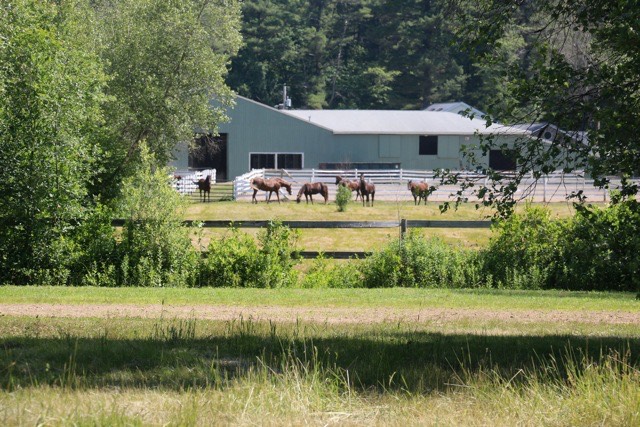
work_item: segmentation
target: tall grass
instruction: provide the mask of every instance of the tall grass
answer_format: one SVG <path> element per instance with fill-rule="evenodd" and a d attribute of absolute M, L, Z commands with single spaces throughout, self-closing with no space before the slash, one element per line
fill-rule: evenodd
<path fill-rule="evenodd" d="M 509 334 L 459 333 L 456 326 L 407 323 L 348 326 L 309 323 L 279 324 L 242 318 L 226 322 L 209 322 L 192 319 L 38 319 L 8 318 L 0 329 L 0 422 L 4 425 L 29 424 L 205 424 L 215 422 L 239 424 L 426 424 L 504 425 L 523 424 L 581 425 L 588 424 L 631 425 L 639 423 L 640 385 L 640 343 L 611 331 L 606 337 L 566 335 L 549 332 L 536 336 L 534 327 L 524 325 Z"/>

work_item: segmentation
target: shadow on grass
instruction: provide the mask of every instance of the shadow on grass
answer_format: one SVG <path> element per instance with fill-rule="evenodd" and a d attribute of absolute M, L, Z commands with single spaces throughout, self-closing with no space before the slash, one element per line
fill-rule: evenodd
<path fill-rule="evenodd" d="M 125 339 L 108 337 L 88 338 L 68 334 L 58 338 L 45 338 L 22 336 L 0 339 L 0 389 L 46 385 L 70 387 L 148 387 L 179 390 L 207 387 L 224 387 L 232 381 L 254 374 L 261 369 L 269 375 L 277 375 L 297 366 L 306 376 L 312 372 L 332 377 L 340 376 L 348 378 L 349 385 L 358 389 L 399 390 L 418 393 L 444 390 L 462 381 L 466 377 L 492 372 L 508 379 L 521 370 L 540 373 L 550 366 L 554 366 L 553 379 L 561 378 L 566 374 L 567 364 L 584 361 L 586 357 L 597 361 L 604 355 L 614 352 L 626 355 L 628 363 L 636 367 L 640 362 L 640 341 L 618 337 L 588 337 L 555 335 L 523 336 L 458 335 L 429 332 L 377 331 L 373 329 L 356 336 L 327 336 L 276 331 L 275 326 L 245 327 L 201 338 L 196 336 L 188 322 L 179 326 L 157 331 L 149 337 Z"/>

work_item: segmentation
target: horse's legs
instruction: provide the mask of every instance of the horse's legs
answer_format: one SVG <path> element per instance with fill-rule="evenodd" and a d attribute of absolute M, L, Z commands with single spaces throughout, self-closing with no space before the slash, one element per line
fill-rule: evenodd
<path fill-rule="evenodd" d="M 373 207 L 374 203 L 375 193 L 372 193 L 371 196 L 371 207 Z"/>
<path fill-rule="evenodd" d="M 256 202 L 255 203 L 257 204 L 258 203 L 256 197 L 257 191 L 259 190 L 254 189 L 254 192 L 252 198 L 252 203 Z"/>

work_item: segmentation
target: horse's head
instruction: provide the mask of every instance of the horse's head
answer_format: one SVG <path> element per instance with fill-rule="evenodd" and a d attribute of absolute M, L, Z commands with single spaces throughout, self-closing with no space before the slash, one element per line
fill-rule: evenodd
<path fill-rule="evenodd" d="M 336 176 L 335 179 L 335 183 L 336 185 L 340 184 L 343 180 L 344 179 L 340 176 Z"/>
<path fill-rule="evenodd" d="M 306 191 L 306 184 L 303 184 L 299 191 L 297 195 L 296 202 L 299 203 L 300 203 L 302 194 Z"/>
<path fill-rule="evenodd" d="M 411 190 L 412 188 L 412 180 L 409 180 L 407 184 L 407 189 Z"/>

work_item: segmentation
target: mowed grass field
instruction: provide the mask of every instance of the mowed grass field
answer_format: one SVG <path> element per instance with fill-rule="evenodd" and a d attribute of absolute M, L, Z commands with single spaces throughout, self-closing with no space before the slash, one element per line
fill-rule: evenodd
<path fill-rule="evenodd" d="M 430 202 L 426 205 L 415 206 L 413 202 L 396 202 L 384 201 L 376 202 L 373 207 L 363 207 L 361 203 L 353 201 L 348 205 L 346 212 L 338 212 L 335 203 L 296 204 L 294 201 L 265 203 L 260 197 L 261 202 L 257 204 L 240 202 L 191 203 L 186 212 L 185 219 L 198 220 L 275 220 L 344 221 L 397 221 L 401 219 L 428 220 L 489 220 L 494 211 L 486 208 L 476 209 L 474 204 L 463 204 L 457 209 L 441 213 L 437 202 Z M 373 250 L 399 237 L 399 228 L 380 229 L 300 229 L 299 249 L 313 251 L 368 251 Z M 419 230 L 423 234 L 440 238 L 450 244 L 470 248 L 478 248 L 487 243 L 491 233 L 489 229 L 462 229 L 431 228 Z M 575 209 L 568 203 L 552 203 L 546 205 L 554 217 L 562 217 L 573 215 Z M 225 233 L 225 229 L 204 229 L 202 244 L 207 245 L 211 238 Z M 243 229 L 245 233 L 256 235 L 257 229 Z"/>
<path fill-rule="evenodd" d="M 532 292 L 407 289 L 353 290 L 132 289 L 0 287 L 0 425 L 504 425 L 638 425 L 640 417 L 640 305 L 633 294 L 607 293 Z"/>

